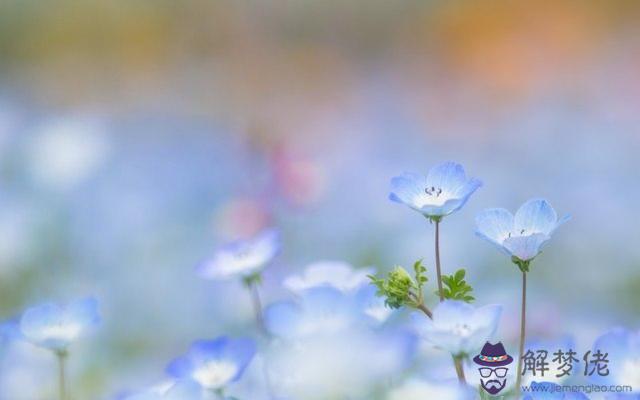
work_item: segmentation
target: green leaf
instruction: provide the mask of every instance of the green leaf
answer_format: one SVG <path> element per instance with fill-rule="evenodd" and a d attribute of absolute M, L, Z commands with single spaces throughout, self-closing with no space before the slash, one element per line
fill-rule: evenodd
<path fill-rule="evenodd" d="M 476 299 L 471 294 L 473 289 L 464 279 L 466 275 L 466 271 L 464 269 L 460 269 L 453 274 L 448 276 L 446 275 L 442 276 L 442 281 L 445 287 L 443 290 L 443 295 L 445 299 L 458 300 L 464 301 L 469 303 L 474 301 Z"/>

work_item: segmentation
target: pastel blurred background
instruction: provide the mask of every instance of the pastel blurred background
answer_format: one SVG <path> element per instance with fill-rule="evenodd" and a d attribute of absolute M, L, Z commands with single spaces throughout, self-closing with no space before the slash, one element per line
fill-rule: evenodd
<path fill-rule="evenodd" d="M 599 334 L 614 325 L 638 328 L 637 304 L 640 299 L 640 232 L 638 228 L 640 125 L 640 3 L 632 1 L 336 1 L 49 1 L 0 1 L 0 321 L 15 318 L 27 307 L 48 300 L 64 301 L 91 294 L 100 299 L 103 321 L 100 333 L 79 344 L 70 368 L 78 399 L 101 399 L 160 380 L 167 360 L 183 351 L 193 339 L 249 332 L 253 327 L 251 304 L 240 284 L 203 281 L 194 274 L 194 267 L 222 244 L 276 225 L 283 233 L 283 252 L 264 274 L 263 296 L 266 303 L 288 297 L 280 284 L 282 278 L 316 260 L 344 260 L 358 267 L 373 266 L 381 271 L 422 258 L 433 273 L 433 229 L 423 217 L 387 199 L 390 178 L 404 171 L 425 172 L 444 160 L 456 160 L 484 184 L 463 209 L 442 223 L 442 250 L 444 271 L 466 267 L 479 305 L 500 302 L 505 308 L 498 335 L 515 352 L 519 313 L 519 275 L 513 264 L 474 234 L 474 215 L 484 208 L 499 206 L 513 210 L 530 197 L 546 197 L 560 214 L 572 215 L 534 264 L 530 279 L 530 336 L 553 341 L 571 335 L 585 351 Z M 11 382 L 52 381 L 49 355 L 9 347 L 0 366 L 0 399 L 12 400 Z"/>

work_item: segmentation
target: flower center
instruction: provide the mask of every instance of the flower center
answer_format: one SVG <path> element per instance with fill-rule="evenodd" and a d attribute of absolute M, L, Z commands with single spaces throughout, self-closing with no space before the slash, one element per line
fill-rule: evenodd
<path fill-rule="evenodd" d="M 472 331 L 471 327 L 469 325 L 465 324 L 456 324 L 453 328 L 452 330 L 454 335 L 459 336 L 466 337 L 471 335 Z"/>
<path fill-rule="evenodd" d="M 432 196 L 439 197 L 442 193 L 443 192 L 442 188 L 432 186 L 430 187 L 425 188 L 425 193 L 430 196 Z"/>
<path fill-rule="evenodd" d="M 527 232 L 525 229 L 521 229 L 520 231 L 515 233 L 509 232 L 507 236 L 508 238 L 515 237 L 527 236 Z"/>
<path fill-rule="evenodd" d="M 223 386 L 234 377 L 237 371 L 237 368 L 235 364 L 225 361 L 210 361 L 197 368 L 193 373 L 194 380 L 204 387 L 212 389 L 218 388 Z"/>

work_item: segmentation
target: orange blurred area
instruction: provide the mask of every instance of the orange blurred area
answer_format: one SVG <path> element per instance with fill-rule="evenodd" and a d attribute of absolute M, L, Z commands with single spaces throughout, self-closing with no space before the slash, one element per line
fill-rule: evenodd
<path fill-rule="evenodd" d="M 430 87 L 440 73 L 452 80 L 465 82 L 504 102 L 521 99 L 549 85 L 580 86 L 585 70 L 602 55 L 603 46 L 629 30 L 634 32 L 640 4 L 632 1 L 590 2 L 586 1 L 520 2 L 515 1 L 393 2 L 375 1 L 274 3 L 219 1 L 214 2 L 126 1 L 59 1 L 41 2 L 5 1 L 0 7 L 2 64 L 12 77 L 34 89 L 45 102 L 66 106 L 107 104 L 115 108 L 135 107 L 155 101 L 189 113 L 209 115 L 222 113 L 231 118 L 249 110 L 257 121 L 264 119 L 276 125 L 295 125 L 279 129 L 296 130 L 308 116 L 289 111 L 286 121 L 270 121 L 277 112 L 271 111 L 277 98 L 277 107 L 290 109 L 302 104 L 331 109 L 349 106 L 354 74 L 392 65 L 408 74 L 403 78 Z"/>

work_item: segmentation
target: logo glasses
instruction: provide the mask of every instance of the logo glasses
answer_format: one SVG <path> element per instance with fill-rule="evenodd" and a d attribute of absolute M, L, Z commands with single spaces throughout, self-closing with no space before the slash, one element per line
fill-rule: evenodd
<path fill-rule="evenodd" d="M 503 378 L 507 375 L 508 371 L 508 368 L 479 368 L 479 372 L 482 378 L 486 378 L 490 377 L 493 372 L 498 378 Z"/>

